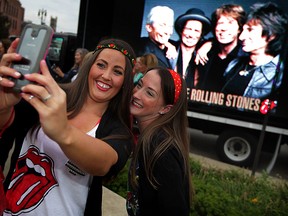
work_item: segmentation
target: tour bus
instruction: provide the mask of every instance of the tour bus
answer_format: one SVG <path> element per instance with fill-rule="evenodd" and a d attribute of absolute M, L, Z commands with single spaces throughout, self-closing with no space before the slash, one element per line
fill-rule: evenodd
<path fill-rule="evenodd" d="M 77 47 L 77 35 L 73 33 L 63 33 L 55 32 L 52 39 L 49 49 L 48 53 L 47 58 L 49 61 L 50 66 L 56 65 L 60 67 L 64 73 L 70 70 L 74 63 L 74 54 Z"/>
<path fill-rule="evenodd" d="M 272 167 L 276 160 L 281 145 L 287 143 L 288 131 L 288 95 L 287 91 L 288 81 L 288 62 L 286 53 L 288 41 L 286 36 L 286 43 L 283 44 L 283 51 L 281 55 L 281 84 L 275 93 L 273 98 L 268 96 L 264 98 L 254 98 L 241 95 L 228 94 L 220 92 L 215 92 L 203 89 L 187 89 L 189 95 L 188 102 L 188 110 L 187 114 L 189 121 L 189 127 L 200 130 L 204 133 L 218 135 L 217 144 L 217 151 L 220 159 L 225 162 L 236 165 L 249 167 L 256 162 L 260 151 L 268 151 L 273 153 L 273 158 L 270 164 Z M 128 0 L 126 4 L 110 1 L 100 3 L 115 8 L 115 13 L 102 17 L 95 15 L 96 24 L 88 19 L 87 16 L 100 6 L 90 1 L 90 5 L 84 2 L 81 5 L 78 33 L 88 41 L 92 41 L 93 36 L 100 38 L 109 35 L 117 36 L 127 40 L 133 44 L 138 44 L 132 37 L 143 37 L 147 36 L 147 31 L 145 25 L 147 15 L 151 8 L 158 5 L 167 6 L 173 9 L 175 19 L 180 15 L 184 13 L 190 8 L 199 8 L 203 10 L 207 16 L 210 16 L 215 9 L 225 3 L 219 0 L 211 1 L 192 1 L 184 0 L 180 2 L 176 0 L 169 1 L 163 0 L 140 0 L 136 2 L 132 0 Z M 257 0 L 245 1 L 236 0 L 232 3 L 242 5 L 245 10 L 249 11 L 250 6 L 257 2 L 262 2 Z M 284 11 L 288 11 L 288 2 L 277 0 L 270 0 L 279 5 Z M 179 38 L 175 31 L 170 38 L 177 41 Z M 99 30 L 104 28 L 105 33 L 101 34 Z M 84 26 L 90 27 L 85 30 Z M 127 8 L 134 8 L 132 11 Z M 83 30 L 81 33 L 79 29 Z"/>
<path fill-rule="evenodd" d="M 251 166 L 255 160 L 256 156 L 258 157 L 259 151 L 268 151 L 274 153 L 274 158 L 276 158 L 279 151 L 280 146 L 287 143 L 288 127 L 287 121 L 288 119 L 287 99 L 288 74 L 285 72 L 288 71 L 286 50 L 288 49 L 287 43 L 288 41 L 286 36 L 286 43 L 284 43 L 280 59 L 276 64 L 282 65 L 278 67 L 274 78 L 275 82 L 281 82 L 280 87 L 275 85 L 270 88 L 275 93 L 267 95 L 263 98 L 253 97 L 248 97 L 244 95 L 238 95 L 208 90 L 204 88 L 188 88 L 187 92 L 189 96 L 188 101 L 188 110 L 187 115 L 189 119 L 189 127 L 201 130 L 204 133 L 218 135 L 217 142 L 217 151 L 220 159 L 228 163 L 240 166 Z M 223 1 L 192 1 L 181 1 L 180 5 L 178 1 L 150 0 L 145 0 L 141 36 L 147 36 L 147 31 L 145 28 L 146 17 L 151 8 L 157 5 L 168 6 L 174 10 L 175 19 L 180 15 L 185 13 L 190 8 L 201 8 L 209 17 L 215 9 L 224 4 Z M 260 1 L 251 1 L 247 2 L 241 1 L 233 1 L 233 3 L 241 5 L 248 13 L 252 4 Z M 280 1 L 272 1 L 284 9 L 288 7 L 288 3 L 284 3 Z M 171 39 L 179 39 L 178 35 L 174 32 Z M 208 34 L 208 38 L 214 36 Z"/>

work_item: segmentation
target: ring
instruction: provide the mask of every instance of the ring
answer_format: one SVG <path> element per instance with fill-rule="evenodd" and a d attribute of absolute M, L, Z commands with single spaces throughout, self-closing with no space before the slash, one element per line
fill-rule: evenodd
<path fill-rule="evenodd" d="M 53 96 L 50 94 L 44 98 L 42 98 L 42 101 L 45 102 Z"/>
<path fill-rule="evenodd" d="M 33 94 L 32 96 L 31 94 L 28 99 L 30 100 L 34 98 Z"/>

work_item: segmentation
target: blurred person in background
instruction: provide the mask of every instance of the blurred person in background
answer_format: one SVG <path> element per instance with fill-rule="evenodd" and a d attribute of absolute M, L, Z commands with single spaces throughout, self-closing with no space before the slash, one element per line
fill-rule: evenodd
<path fill-rule="evenodd" d="M 133 77 L 134 75 L 133 81 L 134 85 L 141 79 L 147 70 L 152 67 L 158 66 L 158 61 L 157 57 L 153 54 L 152 53 L 148 53 L 136 58 L 136 62 L 133 69 Z"/>
<path fill-rule="evenodd" d="M 74 64 L 70 70 L 68 72 L 64 73 L 61 69 L 61 68 L 55 65 L 52 65 L 51 67 L 52 71 L 56 73 L 57 74 L 56 81 L 60 83 L 67 83 L 73 81 L 74 81 L 77 76 L 79 69 L 82 64 L 83 60 L 85 56 L 89 51 L 87 49 L 83 48 L 77 48 L 75 52 L 74 59 Z"/>
<path fill-rule="evenodd" d="M 8 39 L 1 39 L 0 42 L 0 60 L 2 59 L 3 53 L 4 55 L 7 51 L 11 43 L 12 42 Z"/>

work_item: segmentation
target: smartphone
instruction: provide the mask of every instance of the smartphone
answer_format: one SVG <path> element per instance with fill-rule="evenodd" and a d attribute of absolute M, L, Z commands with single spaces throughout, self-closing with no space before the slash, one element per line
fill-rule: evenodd
<path fill-rule="evenodd" d="M 22 55 L 22 60 L 17 62 L 13 62 L 11 67 L 21 73 L 23 75 L 18 79 L 11 79 L 15 82 L 14 91 L 19 92 L 21 91 L 21 87 L 26 85 L 31 82 L 25 79 L 24 78 L 24 74 L 35 73 L 40 73 L 40 60 L 45 59 L 49 49 L 53 35 L 54 31 L 51 27 L 45 25 L 27 24 L 23 30 L 21 34 L 19 43 L 17 47 L 16 52 Z"/>

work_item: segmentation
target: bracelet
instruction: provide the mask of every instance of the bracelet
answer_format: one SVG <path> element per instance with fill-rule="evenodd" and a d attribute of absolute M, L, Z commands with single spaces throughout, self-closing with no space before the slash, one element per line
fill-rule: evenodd
<path fill-rule="evenodd" d="M 8 120 L 4 125 L 0 132 L 0 140 L 2 137 L 2 135 L 4 132 L 9 126 L 14 116 L 15 112 L 14 108 L 13 106 L 12 111 Z"/>

